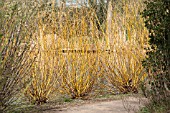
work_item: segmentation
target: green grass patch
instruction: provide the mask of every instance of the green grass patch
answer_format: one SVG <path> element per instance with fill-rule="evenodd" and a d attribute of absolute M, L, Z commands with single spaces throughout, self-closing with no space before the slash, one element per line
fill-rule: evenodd
<path fill-rule="evenodd" d="M 166 106 L 162 104 L 155 104 L 151 103 L 147 105 L 140 110 L 139 113 L 168 113 L 168 108 L 169 110 L 168 106 Z"/>

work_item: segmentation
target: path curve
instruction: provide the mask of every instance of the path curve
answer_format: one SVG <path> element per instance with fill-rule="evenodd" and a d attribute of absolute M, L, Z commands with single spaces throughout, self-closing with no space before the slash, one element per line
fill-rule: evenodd
<path fill-rule="evenodd" d="M 141 99 L 136 99 L 138 98 L 129 97 L 131 98 L 119 100 L 115 100 L 103 102 L 99 102 L 95 103 L 85 104 L 77 106 L 64 108 L 60 109 L 54 109 L 43 112 L 46 113 L 134 113 L 140 109 L 138 108 L 140 108 L 144 105 L 144 101 L 141 101 Z"/>

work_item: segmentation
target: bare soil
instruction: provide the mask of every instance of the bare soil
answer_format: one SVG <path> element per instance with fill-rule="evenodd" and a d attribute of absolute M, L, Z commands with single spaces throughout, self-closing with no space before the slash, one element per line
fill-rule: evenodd
<path fill-rule="evenodd" d="M 129 97 L 125 97 L 127 98 L 124 98 L 116 100 L 110 100 L 94 101 L 90 101 L 82 103 L 81 101 L 80 103 L 78 102 L 73 104 L 67 105 L 63 107 L 54 108 L 52 109 L 44 110 L 43 113 L 135 113 L 145 104 L 147 100 L 144 98 Z"/>

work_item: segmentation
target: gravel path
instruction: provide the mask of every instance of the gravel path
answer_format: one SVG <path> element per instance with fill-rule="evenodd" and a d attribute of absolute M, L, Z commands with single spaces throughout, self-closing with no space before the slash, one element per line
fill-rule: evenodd
<path fill-rule="evenodd" d="M 59 109 L 53 109 L 46 111 L 43 112 L 45 113 L 129 113 L 127 112 L 132 113 L 134 113 L 139 110 L 139 108 L 143 106 L 144 102 L 143 100 L 131 97 L 128 98 L 120 100 L 115 100 L 103 102 L 99 102 L 86 104 L 70 107 Z"/>

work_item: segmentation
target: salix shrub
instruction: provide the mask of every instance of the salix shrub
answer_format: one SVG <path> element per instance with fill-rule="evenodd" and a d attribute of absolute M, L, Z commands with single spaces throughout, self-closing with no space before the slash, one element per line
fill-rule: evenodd
<path fill-rule="evenodd" d="M 65 88 L 61 90 L 74 98 L 79 97 L 86 95 L 93 89 L 93 85 L 95 82 L 95 78 L 97 74 L 95 74 L 95 69 L 92 65 L 96 65 L 96 61 L 92 63 L 94 56 L 85 52 L 87 48 L 95 42 L 94 37 L 98 37 L 95 34 L 95 23 L 93 22 L 91 12 L 87 12 L 87 8 L 80 9 L 78 8 L 65 8 L 65 9 L 55 6 L 55 1 L 44 5 L 48 7 L 42 7 L 38 10 L 37 19 L 38 19 L 37 24 L 37 28 L 34 33 L 33 41 L 35 45 L 35 52 L 37 56 L 31 68 L 30 75 L 30 81 L 31 81 L 29 85 L 26 89 L 25 95 L 28 97 L 31 102 L 39 104 L 46 103 L 49 99 L 50 96 L 58 91 L 59 87 Z M 64 50 L 69 51 L 69 49 L 80 49 L 80 54 L 74 53 L 70 55 L 62 55 Z M 73 82 L 75 84 L 72 86 L 68 85 Z M 67 71 L 68 67 L 73 69 Z M 77 79 L 77 82 L 71 81 Z M 31 56 L 34 57 L 34 52 Z M 73 90 L 75 87 L 77 88 L 73 91 Z M 72 92 L 68 91 L 68 90 L 72 90 Z M 88 16 L 91 17 L 89 20 Z M 91 28 L 89 31 L 89 26 Z M 62 80 L 67 80 L 67 82 Z M 81 67 L 79 70 L 79 66 Z M 87 80 L 86 82 L 83 80 Z M 76 74 L 78 75 L 73 75 Z"/>
<path fill-rule="evenodd" d="M 64 12 L 63 13 L 59 12 L 59 17 L 64 17 L 59 19 L 57 30 L 57 37 L 58 43 L 57 41 L 57 46 L 60 53 L 57 55 L 59 55 L 57 73 L 58 81 L 60 88 L 59 88 L 61 93 L 69 95 L 72 98 L 80 98 L 89 96 L 89 95 L 93 90 L 98 78 L 101 73 L 98 66 L 99 60 L 98 62 L 98 57 L 100 53 L 100 49 L 102 48 L 99 33 L 99 31 L 97 27 L 95 14 L 93 10 L 86 7 L 83 7 L 79 8 L 66 8 Z"/>
<path fill-rule="evenodd" d="M 144 7 L 144 3 L 141 1 L 127 0 L 129 1 L 117 1 L 117 2 L 116 6 L 114 3 L 114 6 L 112 14 L 111 33 L 110 38 L 109 36 L 110 52 L 109 54 L 105 56 L 103 54 L 102 58 L 107 60 L 102 61 L 107 73 L 105 76 L 110 85 L 108 85 L 114 88 L 112 89 L 117 89 L 121 92 L 126 93 L 133 91 L 131 92 L 137 92 L 137 90 L 141 81 L 143 81 L 147 74 L 143 68 L 141 63 L 146 56 L 145 47 L 149 47 L 148 40 L 148 32 L 146 28 L 145 29 L 144 21 L 140 14 Z"/>
<path fill-rule="evenodd" d="M 145 57 L 145 53 L 144 49 L 147 45 L 147 31 L 144 25 L 143 20 L 139 15 L 142 5 L 141 1 L 136 2 L 132 1 L 127 3 L 127 1 L 118 2 L 117 6 L 114 7 L 113 12 L 113 16 L 111 20 L 110 34 L 106 33 L 104 27 L 99 27 L 101 23 L 100 22 L 99 18 L 93 8 L 87 6 L 75 7 L 69 7 L 64 5 L 60 6 L 55 5 L 55 1 L 46 4 L 39 10 L 38 17 L 37 25 L 38 27 L 35 32 L 35 37 L 34 41 L 36 44 L 36 50 L 38 54 L 36 61 L 31 68 L 31 72 L 30 76 L 31 80 L 31 85 L 27 88 L 27 92 L 25 93 L 30 100 L 38 104 L 46 102 L 49 98 L 52 93 L 53 95 L 56 89 L 60 92 L 71 96 L 71 98 L 78 98 L 83 97 L 89 95 L 94 88 L 97 81 L 100 77 L 105 77 L 109 84 L 106 83 L 106 86 L 110 86 L 110 84 L 121 92 L 125 92 L 124 93 L 132 91 L 137 92 L 139 82 L 143 80 L 146 76 L 141 65 L 141 60 Z M 107 23 L 103 20 L 102 25 L 108 27 Z M 109 49 L 105 50 L 106 48 L 106 43 Z"/>
<path fill-rule="evenodd" d="M 142 66 L 140 58 L 141 57 L 139 51 L 137 54 L 138 49 L 136 48 L 129 44 L 128 47 L 114 47 L 114 50 L 116 51 L 109 51 L 111 52 L 107 55 L 103 55 L 101 60 L 106 73 L 105 76 L 105 77 L 108 82 L 106 85 L 109 89 L 115 93 L 118 91 L 120 93 L 127 93 L 129 92 L 138 93 L 138 90 L 141 80 L 142 82 L 147 75 L 144 68 Z"/>
<path fill-rule="evenodd" d="M 37 24 L 37 28 L 34 33 L 34 36 L 33 41 L 35 45 L 34 53 L 30 54 L 32 55 L 31 57 L 37 56 L 31 68 L 30 75 L 29 74 L 30 79 L 30 83 L 28 87 L 27 87 L 25 91 L 25 95 L 31 102 L 35 104 L 39 104 L 46 103 L 49 99 L 50 96 L 55 92 L 57 88 L 55 87 L 57 82 L 56 70 L 57 59 L 56 52 L 57 54 L 56 34 L 54 33 L 55 31 L 55 22 L 56 22 L 53 17 L 55 17 L 54 6 L 54 2 L 52 7 L 48 6 L 48 4 L 44 5 L 47 7 L 44 7 L 38 11 L 37 16 L 38 19 Z"/>
<path fill-rule="evenodd" d="M 31 50 L 30 48 L 31 42 L 31 37 L 35 28 L 35 27 L 31 25 L 35 22 L 34 20 L 34 16 L 36 12 L 36 6 L 34 6 L 34 2 L 20 1 L 21 0 L 15 1 L 8 0 L 3 2 L 3 4 L 1 8 L 2 13 L 1 18 L 0 39 L 0 110 L 3 112 L 7 112 L 7 110 L 10 110 L 12 106 L 18 104 L 16 101 L 18 99 L 19 93 L 26 85 L 27 84 L 22 84 L 23 80 L 28 81 L 23 77 L 27 76 L 33 61 L 35 57 L 29 58 Z M 35 12 L 32 12 L 33 7 L 35 10 Z"/>
<path fill-rule="evenodd" d="M 100 73 L 98 66 L 97 53 L 96 55 L 89 53 L 85 52 L 83 53 L 79 52 L 81 53 L 69 53 L 62 56 L 63 58 L 64 56 L 64 62 L 61 63 L 63 64 L 59 66 L 63 67 L 59 69 L 59 76 L 58 80 L 60 84 L 61 89 L 60 91 L 61 93 L 69 95 L 72 98 L 81 98 L 89 96 L 90 93 L 94 90 L 94 86 L 96 83 Z"/>
<path fill-rule="evenodd" d="M 55 54 L 55 46 L 54 35 L 51 35 L 50 39 L 43 34 L 44 33 L 43 28 L 40 27 L 40 32 L 39 30 L 40 35 L 37 40 L 37 46 L 39 47 L 37 51 L 37 57 L 31 68 L 31 70 L 30 74 L 31 80 L 30 84 L 27 88 L 25 93 L 28 98 L 29 98 L 31 102 L 39 104 L 44 103 L 46 103 L 49 98 L 50 94 L 54 92 L 56 90 L 55 87 L 56 82 L 55 69 L 56 57 Z M 51 42 L 50 44 L 48 40 L 51 40 Z"/>

